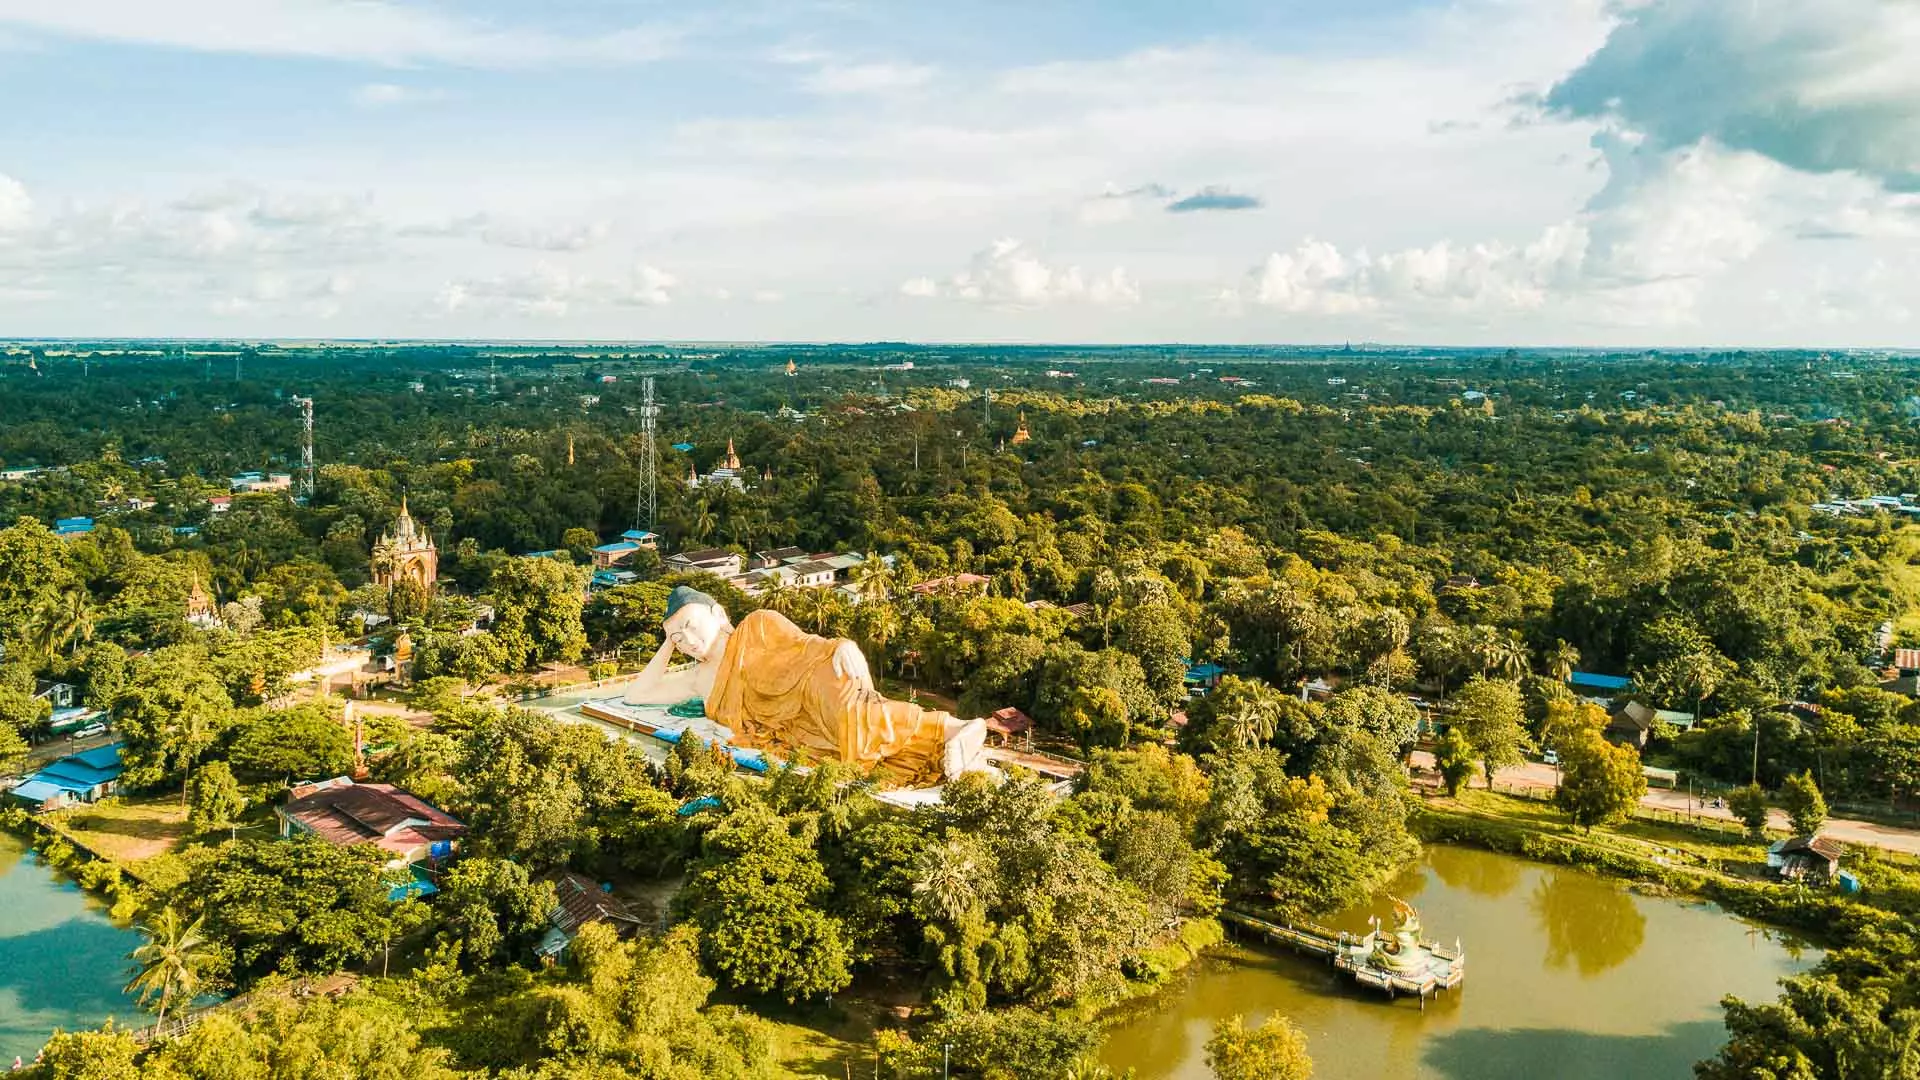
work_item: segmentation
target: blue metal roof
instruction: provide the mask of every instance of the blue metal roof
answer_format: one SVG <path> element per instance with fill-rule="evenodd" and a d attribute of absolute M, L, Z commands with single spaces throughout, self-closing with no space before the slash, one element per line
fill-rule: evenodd
<path fill-rule="evenodd" d="M 70 759 L 63 759 L 46 766 L 32 775 L 30 779 L 58 784 L 76 791 L 85 791 L 117 779 L 122 771 L 116 766 L 110 769 L 94 768 Z"/>
<path fill-rule="evenodd" d="M 1629 677 L 1585 672 L 1575 671 L 1569 675 L 1568 684 L 1574 686 L 1583 686 L 1603 690 L 1625 690 L 1633 684 Z"/>
<path fill-rule="evenodd" d="M 636 541 L 641 541 L 652 538 L 657 538 L 657 534 L 645 530 L 635 529 L 631 529 L 622 533 L 622 538 L 627 540 Z"/>
<path fill-rule="evenodd" d="M 36 779 L 30 779 L 14 787 L 11 793 L 16 797 L 34 803 L 44 803 L 71 790 L 63 786 Z"/>
<path fill-rule="evenodd" d="M 115 742 L 77 753 L 61 760 L 75 760 L 97 769 L 113 768 L 117 770 L 121 764 L 121 754 L 123 743 Z"/>
<path fill-rule="evenodd" d="M 595 552 L 611 554 L 637 550 L 639 545 L 631 541 L 623 540 L 598 546 L 593 549 Z"/>
<path fill-rule="evenodd" d="M 685 453 L 694 449 L 694 444 L 686 442 L 671 444 L 672 449 Z"/>

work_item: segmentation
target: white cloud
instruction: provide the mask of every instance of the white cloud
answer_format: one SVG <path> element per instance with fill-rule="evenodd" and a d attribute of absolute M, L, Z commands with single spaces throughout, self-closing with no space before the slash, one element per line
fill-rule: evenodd
<path fill-rule="evenodd" d="M 362 108 L 379 109 L 414 103 L 440 100 L 445 96 L 437 90 L 389 82 L 369 82 L 356 87 L 351 94 L 352 103 Z"/>
<path fill-rule="evenodd" d="M 496 246 L 553 252 L 577 252 L 596 247 L 608 239 L 612 231 L 611 224 L 604 220 L 568 223 L 543 223 L 503 218 L 494 214 L 480 213 L 434 222 L 409 224 L 399 227 L 399 235 L 420 238 L 471 238 Z"/>
<path fill-rule="evenodd" d="M 321 58 L 395 65 L 434 62 L 479 67 L 520 67 L 559 63 L 630 63 L 656 60 L 667 53 L 677 35 L 663 26 L 639 26 L 591 36 L 561 36 L 526 26 L 500 25 L 384 0 L 171 0 L 165 4 L 135 0 L 0 0 L 0 24 L 28 31 L 199 51 Z"/>
<path fill-rule="evenodd" d="M 1122 267 L 1115 266 L 1104 274 L 1089 278 L 1076 266 L 1060 266 L 1048 262 L 1017 239 L 1006 238 L 975 254 L 968 267 L 939 284 L 928 277 L 910 278 L 899 287 L 903 295 L 922 298 L 940 296 L 1003 309 L 1032 309 L 1065 302 L 1082 302 L 1111 308 L 1137 304 L 1141 298 L 1140 288 Z"/>
<path fill-rule="evenodd" d="M 467 311 L 493 316 L 504 312 L 544 317 L 562 317 L 577 309 L 668 305 L 672 300 L 672 291 L 679 283 L 677 276 L 650 265 L 638 264 L 627 273 L 606 277 L 594 276 L 544 261 L 527 271 L 489 277 L 469 278 L 447 282 L 436 296 L 435 305 L 446 314 Z"/>
<path fill-rule="evenodd" d="M 33 205 L 26 189 L 20 182 L 4 174 L 0 174 L 0 230 L 9 230 L 23 228 L 32 217 Z"/>
<path fill-rule="evenodd" d="M 933 79 L 935 71 L 931 66 L 882 62 L 855 64 L 826 64 L 800 80 L 802 87 L 812 93 L 827 95 L 885 94 L 914 89 L 925 85 Z"/>

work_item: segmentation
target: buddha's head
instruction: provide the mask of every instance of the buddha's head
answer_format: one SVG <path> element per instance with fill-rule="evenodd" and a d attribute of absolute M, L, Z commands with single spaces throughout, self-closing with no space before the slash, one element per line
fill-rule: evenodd
<path fill-rule="evenodd" d="M 723 607 L 712 597 L 696 589 L 684 585 L 675 587 L 669 595 L 663 631 L 678 650 L 696 660 L 706 661 L 724 641 L 731 628 L 730 618 Z"/>

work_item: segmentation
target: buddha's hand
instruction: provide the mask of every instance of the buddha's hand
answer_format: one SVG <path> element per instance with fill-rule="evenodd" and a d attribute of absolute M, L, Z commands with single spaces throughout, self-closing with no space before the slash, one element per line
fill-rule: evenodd
<path fill-rule="evenodd" d="M 853 641 L 842 639 L 832 655 L 832 671 L 837 678 L 854 680 L 864 688 L 873 689 L 873 683 L 870 670 L 864 656 Z"/>

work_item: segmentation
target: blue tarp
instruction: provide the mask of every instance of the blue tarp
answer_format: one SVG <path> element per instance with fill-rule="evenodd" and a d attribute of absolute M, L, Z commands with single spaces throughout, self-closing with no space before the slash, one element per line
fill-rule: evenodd
<path fill-rule="evenodd" d="M 390 887 L 388 897 L 390 902 L 398 902 L 410 896 L 421 897 L 433 895 L 439 891 L 433 882 L 415 868 L 409 882 Z"/>
<path fill-rule="evenodd" d="M 694 444 L 685 442 L 672 444 L 672 449 L 683 453 L 695 449 Z"/>
<path fill-rule="evenodd" d="M 724 805 L 720 799 L 711 795 L 706 795 L 690 800 L 678 808 L 676 816 L 689 817 L 707 809 L 720 809 Z"/>
<path fill-rule="evenodd" d="M 1624 691 L 1632 685 L 1632 680 L 1628 677 L 1576 671 L 1570 674 L 1568 681 L 1569 686 L 1609 691 Z"/>

